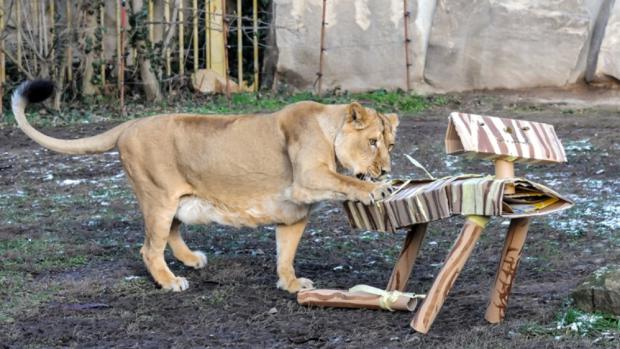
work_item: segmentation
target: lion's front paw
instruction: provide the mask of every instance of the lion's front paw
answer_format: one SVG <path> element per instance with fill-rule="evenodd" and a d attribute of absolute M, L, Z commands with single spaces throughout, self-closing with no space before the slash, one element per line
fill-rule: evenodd
<path fill-rule="evenodd" d="M 186 290 L 189 286 L 189 283 L 186 278 L 182 277 L 174 277 L 171 281 L 165 284 L 161 284 L 162 288 L 166 290 L 170 290 L 174 292 L 178 292 Z"/>
<path fill-rule="evenodd" d="M 296 278 L 288 281 L 281 279 L 278 281 L 277 286 L 280 289 L 287 291 L 291 293 L 296 293 L 301 290 L 306 290 L 314 288 L 312 280 L 305 278 Z"/>
<path fill-rule="evenodd" d="M 383 199 L 388 197 L 392 190 L 390 184 L 385 182 L 379 183 L 372 183 L 372 186 L 369 191 L 360 193 L 357 195 L 356 200 L 361 202 L 366 205 L 368 205 L 372 203 Z"/>
<path fill-rule="evenodd" d="M 198 269 L 205 267 L 207 264 L 207 256 L 201 251 L 193 251 L 192 255 L 182 261 L 186 266 Z"/>

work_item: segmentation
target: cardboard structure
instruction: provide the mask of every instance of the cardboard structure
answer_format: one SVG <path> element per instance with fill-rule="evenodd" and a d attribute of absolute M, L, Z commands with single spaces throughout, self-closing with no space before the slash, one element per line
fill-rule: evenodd
<path fill-rule="evenodd" d="M 503 320 L 531 217 L 557 212 L 572 207 L 574 203 L 546 186 L 514 175 L 514 162 L 547 163 L 566 162 L 565 152 L 552 126 L 548 124 L 460 113 L 451 113 L 445 140 L 447 154 L 463 154 L 470 157 L 493 161 L 495 165 L 495 176 L 469 175 L 451 176 L 438 179 L 393 181 L 394 191 L 389 197 L 372 205 L 365 205 L 359 202 L 345 202 L 345 211 L 353 228 L 386 232 L 407 229 L 408 233 L 385 291 L 382 295 L 383 299 L 395 300 L 405 289 L 429 222 L 446 218 L 455 215 L 464 215 L 465 222 L 424 300 L 410 324 L 418 332 L 425 333 L 429 330 L 453 284 L 472 251 L 488 221 L 493 216 L 509 218 L 510 222 L 485 317 L 490 323 L 497 323 Z M 302 304 L 313 304 L 321 306 L 358 307 L 377 309 L 386 307 L 377 305 L 377 296 L 364 292 L 329 290 L 309 290 L 298 293 L 298 301 Z M 403 305 L 406 299 L 400 299 L 400 306 L 387 309 L 413 310 Z"/>

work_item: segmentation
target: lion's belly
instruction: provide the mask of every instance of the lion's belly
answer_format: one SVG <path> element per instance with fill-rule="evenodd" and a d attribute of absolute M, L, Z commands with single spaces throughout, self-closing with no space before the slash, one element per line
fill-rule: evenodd
<path fill-rule="evenodd" d="M 293 224 L 308 215 L 310 207 L 307 205 L 300 205 L 284 200 L 271 200 L 267 199 L 257 200 L 251 200 L 237 207 L 233 207 L 221 205 L 193 196 L 181 199 L 176 214 L 176 218 L 186 224 L 208 224 L 212 222 L 238 227 L 242 226 L 255 227 L 261 225 L 272 224 L 276 223 L 283 224 Z"/>

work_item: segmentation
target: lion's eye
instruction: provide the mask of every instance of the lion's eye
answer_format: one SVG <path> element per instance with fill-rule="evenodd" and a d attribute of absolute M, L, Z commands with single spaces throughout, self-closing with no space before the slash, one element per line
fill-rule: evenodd
<path fill-rule="evenodd" d="M 372 146 L 376 146 L 377 144 L 377 139 L 373 138 L 369 140 L 370 145 Z"/>

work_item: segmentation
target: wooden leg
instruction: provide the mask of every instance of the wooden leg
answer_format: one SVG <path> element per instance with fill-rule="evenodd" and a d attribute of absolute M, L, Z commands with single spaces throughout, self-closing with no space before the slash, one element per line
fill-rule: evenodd
<path fill-rule="evenodd" d="M 412 328 L 421 333 L 427 333 L 435 319 L 455 281 L 477 242 L 484 227 L 488 221 L 488 217 L 474 216 L 468 216 L 466 221 L 457 239 L 451 249 L 425 300 L 413 319 L 411 323 Z"/>
<path fill-rule="evenodd" d="M 504 319 L 506 308 L 513 281 L 514 281 L 522 250 L 527 234 L 530 218 L 518 218 L 512 219 L 506 236 L 503 250 L 497 272 L 494 284 L 491 290 L 489 304 L 486 311 L 485 317 L 488 322 L 493 323 L 499 323 Z"/>
<path fill-rule="evenodd" d="M 427 229 L 428 223 L 413 225 L 408 232 L 405 241 L 403 245 L 398 259 L 393 270 L 386 289 L 388 291 L 396 290 L 401 291 L 405 290 L 418 254 L 419 250 Z"/>

